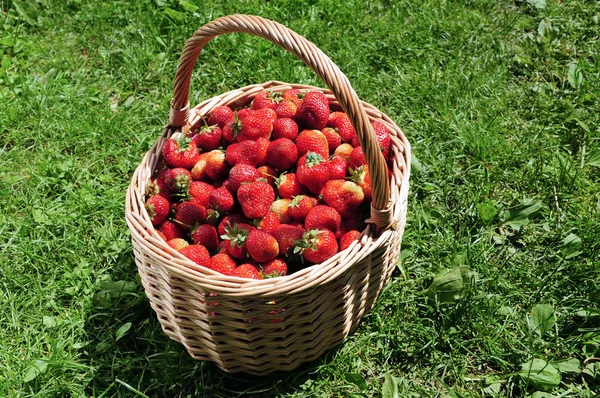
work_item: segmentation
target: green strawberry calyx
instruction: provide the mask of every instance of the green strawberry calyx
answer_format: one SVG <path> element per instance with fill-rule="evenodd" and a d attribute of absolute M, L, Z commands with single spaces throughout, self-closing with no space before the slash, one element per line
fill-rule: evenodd
<path fill-rule="evenodd" d="M 322 163 L 324 161 L 323 157 L 319 154 L 312 152 L 308 151 L 310 152 L 307 152 L 306 159 L 305 163 L 307 167 L 311 168 Z"/>
<path fill-rule="evenodd" d="M 236 245 L 239 249 L 243 246 L 249 233 L 246 227 L 240 228 L 236 222 L 232 225 L 228 222 L 228 226 L 224 227 L 226 234 L 221 235 L 221 238 L 225 240 L 230 240 L 232 246 Z"/>

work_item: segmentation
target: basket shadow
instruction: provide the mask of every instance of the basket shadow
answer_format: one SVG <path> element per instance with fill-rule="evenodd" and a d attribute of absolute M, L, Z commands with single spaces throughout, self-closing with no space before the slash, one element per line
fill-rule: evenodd
<path fill-rule="evenodd" d="M 325 353 L 318 359 L 289 372 L 278 372 L 262 377 L 242 373 L 234 374 L 225 373 L 212 363 L 194 360 L 181 344 L 170 339 L 163 331 L 144 293 L 140 282 L 107 280 L 100 283 L 100 291 L 94 296 L 93 306 L 88 313 L 85 328 L 89 343 L 85 348 L 84 357 L 93 371 L 87 392 L 91 396 L 118 396 L 136 393 L 141 396 L 162 397 L 184 396 L 235 397 L 249 394 L 260 397 L 273 397 L 299 390 L 306 381 L 312 378 L 318 367 L 328 362 L 336 348 Z"/>

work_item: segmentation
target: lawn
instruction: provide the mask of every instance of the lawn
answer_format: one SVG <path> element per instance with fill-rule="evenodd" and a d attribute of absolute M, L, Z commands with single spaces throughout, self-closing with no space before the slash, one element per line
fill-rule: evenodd
<path fill-rule="evenodd" d="M 0 397 L 129 396 L 170 397 L 378 397 L 441 396 L 456 397 L 587 397 L 600 389 L 600 2 L 560 0 L 287 1 L 117 0 L 0 0 Z M 401 263 L 375 306 L 345 343 L 296 371 L 263 377 L 225 374 L 212 364 L 191 360 L 183 347 L 165 336 L 146 299 L 138 277 L 124 214 L 125 193 L 133 172 L 166 124 L 177 62 L 184 42 L 198 27 L 219 16 L 235 13 L 255 14 L 281 22 L 317 44 L 348 76 L 360 98 L 387 113 L 403 130 L 413 147 L 411 187 Z M 272 79 L 322 86 L 315 75 L 298 60 L 268 42 L 247 35 L 233 34 L 214 39 L 202 53 L 194 75 L 190 101 L 193 105 L 227 90 Z M 454 276 L 463 289 L 442 293 L 442 281 Z"/>

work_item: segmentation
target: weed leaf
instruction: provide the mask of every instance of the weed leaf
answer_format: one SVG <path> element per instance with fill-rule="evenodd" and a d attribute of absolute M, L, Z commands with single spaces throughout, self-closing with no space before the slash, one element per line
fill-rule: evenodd
<path fill-rule="evenodd" d="M 344 373 L 344 379 L 348 382 L 354 385 L 359 388 L 359 390 L 363 391 L 367 389 L 368 387 L 367 383 L 363 377 L 360 373 Z"/>
<path fill-rule="evenodd" d="M 525 204 L 509 211 L 505 218 L 505 223 L 515 230 L 518 231 L 524 226 L 530 223 L 530 217 L 536 213 L 542 208 L 542 204 L 539 201 L 532 204 Z"/>
<path fill-rule="evenodd" d="M 529 319 L 529 325 L 531 330 L 535 332 L 542 338 L 554 325 L 556 321 L 553 308 L 550 304 L 537 304 L 533 309 L 531 315 Z"/>
<path fill-rule="evenodd" d="M 581 239 L 576 235 L 571 233 L 564 239 L 563 244 L 562 252 L 565 257 L 565 259 L 569 259 L 577 256 L 583 252 L 579 250 L 581 246 Z"/>
<path fill-rule="evenodd" d="M 451 269 L 444 269 L 436 274 L 430 287 L 425 292 L 431 296 L 435 296 L 439 300 L 443 302 L 451 302 L 459 300 L 463 297 L 470 291 L 477 279 L 478 274 L 466 266 L 458 266 Z"/>
<path fill-rule="evenodd" d="M 597 150 L 591 153 L 586 163 L 587 165 L 596 167 L 600 167 L 600 149 Z"/>
<path fill-rule="evenodd" d="M 39 375 L 45 373 L 48 365 L 48 362 L 44 360 L 37 360 L 27 368 L 23 381 L 27 383 L 33 380 Z"/>
<path fill-rule="evenodd" d="M 568 81 L 571 86 L 576 89 L 577 88 L 582 84 L 583 80 L 583 75 L 581 71 L 576 64 L 573 63 L 569 65 L 568 74 Z"/>
<path fill-rule="evenodd" d="M 552 365 L 554 365 L 558 368 L 561 373 L 572 373 L 579 374 L 581 370 L 581 364 L 579 360 L 575 358 L 571 358 L 560 362 L 557 362 Z"/>
<path fill-rule="evenodd" d="M 124 324 L 116 331 L 115 336 L 115 340 L 117 341 L 123 337 L 128 331 L 131 328 L 132 324 L 131 322 L 128 322 Z"/>
<path fill-rule="evenodd" d="M 544 9 L 547 7 L 546 0 L 527 0 L 528 3 L 534 7 L 538 9 Z"/>
<path fill-rule="evenodd" d="M 521 370 L 517 373 L 528 385 L 533 387 L 538 390 L 546 391 L 559 385 L 561 380 L 561 374 L 556 368 L 545 361 L 537 358 L 521 365 Z"/>
<path fill-rule="evenodd" d="M 384 374 L 384 381 L 382 389 L 382 398 L 399 398 L 398 378 L 393 376 L 388 373 Z"/>
<path fill-rule="evenodd" d="M 482 220 L 486 222 L 492 220 L 497 213 L 496 209 L 492 203 L 488 201 L 480 203 L 477 206 L 477 210 L 479 215 Z"/>
<path fill-rule="evenodd" d="M 43 325 L 48 328 L 52 328 L 52 327 L 56 326 L 56 322 L 54 318 L 49 316 L 43 316 L 42 322 L 43 320 Z"/>

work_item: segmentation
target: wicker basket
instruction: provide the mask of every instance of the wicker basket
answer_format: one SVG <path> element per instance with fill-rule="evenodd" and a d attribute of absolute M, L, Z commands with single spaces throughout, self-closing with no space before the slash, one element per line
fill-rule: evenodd
<path fill-rule="evenodd" d="M 135 258 L 145 291 L 165 333 L 174 340 L 181 342 L 194 359 L 213 361 L 226 372 L 244 372 L 257 375 L 294 369 L 302 363 L 316 359 L 326 350 L 342 342 L 357 326 L 363 315 L 372 308 L 380 292 L 389 279 L 398 259 L 405 222 L 410 168 L 410 146 L 405 136 L 391 119 L 370 105 L 359 100 L 345 76 L 334 63 L 313 44 L 280 24 L 256 16 L 235 15 L 218 19 L 200 28 L 185 45 L 176 75 L 168 126 L 134 173 L 126 198 L 126 217 L 131 232 Z M 155 231 L 144 206 L 145 188 L 159 160 L 163 144 L 175 131 L 185 131 L 195 125 L 215 107 L 221 105 L 235 106 L 247 103 L 261 90 L 283 91 L 292 88 L 323 91 L 334 108 L 343 109 L 349 116 L 356 130 L 371 172 L 372 188 L 371 218 L 358 240 L 345 250 L 323 263 L 311 266 L 288 276 L 264 280 L 252 280 L 225 276 L 197 265 L 167 246 Z M 330 90 L 310 86 L 273 81 L 244 87 L 210 99 L 190 110 L 188 99 L 192 69 L 204 45 L 214 37 L 228 32 L 246 32 L 269 40 L 294 54 L 314 70 Z M 379 120 L 386 125 L 392 136 L 393 169 L 390 179 L 369 120 Z"/>

